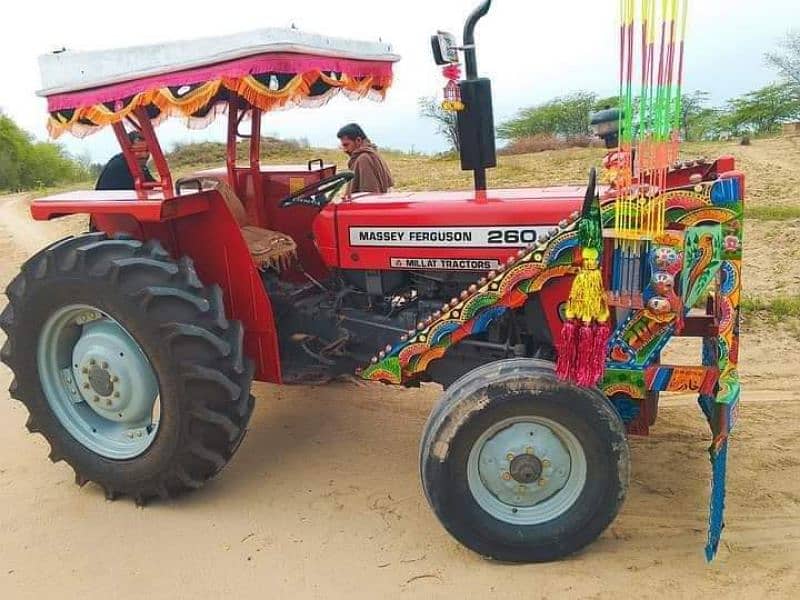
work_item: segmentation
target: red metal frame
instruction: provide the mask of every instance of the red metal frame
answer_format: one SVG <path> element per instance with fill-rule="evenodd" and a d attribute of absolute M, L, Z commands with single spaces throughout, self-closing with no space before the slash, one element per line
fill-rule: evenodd
<path fill-rule="evenodd" d="M 134 181 L 135 189 L 139 191 L 154 190 L 160 190 L 165 198 L 171 198 L 175 195 L 170 171 L 154 129 L 145 109 L 140 107 L 132 111 L 137 120 L 129 119 L 129 123 L 142 135 L 160 178 L 154 182 L 144 181 L 143 174 L 141 169 L 132 150 L 132 145 L 122 121 L 113 123 L 112 127 Z"/>
<path fill-rule="evenodd" d="M 334 165 L 300 165 L 262 168 L 260 162 L 261 111 L 246 109 L 243 99 L 232 95 L 229 103 L 225 170 L 229 183 L 243 202 L 251 224 L 287 232 L 297 241 L 301 270 L 285 271 L 281 277 L 306 280 L 302 270 L 316 278 L 327 277 L 329 268 L 388 269 L 390 257 L 398 253 L 404 257 L 489 258 L 504 262 L 519 250 L 515 247 L 470 249 L 441 246 L 428 248 L 355 247 L 350 244 L 347 231 L 350 226 L 386 227 L 409 226 L 553 226 L 566 215 L 579 208 L 584 191 L 582 187 L 472 192 L 431 192 L 358 196 L 348 203 L 332 204 L 319 213 L 306 206 L 279 208 L 279 201 L 292 191 L 336 172 Z M 136 190 L 125 191 L 72 192 L 34 201 L 31 210 L 35 219 L 46 219 L 73 213 L 91 213 L 95 227 L 110 234 L 126 232 L 139 239 L 159 239 L 173 257 L 190 256 L 204 284 L 218 284 L 223 289 L 227 317 L 241 321 L 245 329 L 245 351 L 256 363 L 255 379 L 277 383 L 281 382 L 281 365 L 276 327 L 270 300 L 237 223 L 220 194 L 216 190 L 175 197 L 169 169 L 151 123 L 144 111 L 139 109 L 130 123 L 142 133 L 158 170 L 159 182 L 144 182 L 122 123 L 114 124 L 115 133 L 136 182 Z M 555 336 L 561 327 L 557 306 L 568 294 L 570 277 L 549 284 L 540 292 L 549 329 Z M 236 152 L 239 139 L 249 140 L 248 166 L 237 166 Z M 249 111 L 251 120 L 249 134 L 240 133 L 241 122 Z"/>

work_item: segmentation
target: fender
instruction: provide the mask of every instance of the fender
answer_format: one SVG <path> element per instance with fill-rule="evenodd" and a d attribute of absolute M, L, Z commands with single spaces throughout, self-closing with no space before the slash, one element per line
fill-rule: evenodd
<path fill-rule="evenodd" d="M 71 192 L 34 200 L 31 204 L 31 214 L 35 220 L 46 220 L 70 214 L 90 214 L 96 229 L 110 235 L 123 232 L 141 240 L 158 239 L 174 258 L 190 257 L 204 285 L 218 284 L 223 290 L 226 317 L 241 321 L 244 326 L 244 346 L 246 354 L 256 362 L 255 379 L 275 383 L 281 383 L 280 355 L 271 303 L 238 225 L 218 191 L 209 190 L 200 193 L 165 199 L 161 192 L 109 191 Z"/>

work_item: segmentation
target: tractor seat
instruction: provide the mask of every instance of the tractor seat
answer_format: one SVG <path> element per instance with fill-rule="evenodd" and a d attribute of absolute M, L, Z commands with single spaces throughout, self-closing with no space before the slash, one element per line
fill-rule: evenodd
<path fill-rule="evenodd" d="M 297 246 L 294 240 L 287 234 L 250 225 L 246 211 L 241 201 L 231 186 L 224 179 L 205 175 L 198 178 L 191 177 L 179 180 L 176 184 L 176 188 L 180 188 L 182 184 L 199 182 L 200 190 L 216 189 L 223 198 L 227 206 L 240 228 L 244 240 L 258 269 L 273 268 L 278 271 L 288 268 L 296 257 Z"/>

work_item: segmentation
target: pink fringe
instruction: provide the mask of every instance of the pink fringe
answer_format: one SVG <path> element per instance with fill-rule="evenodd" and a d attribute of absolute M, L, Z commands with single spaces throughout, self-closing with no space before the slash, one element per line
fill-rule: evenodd
<path fill-rule="evenodd" d="M 571 380 L 574 374 L 577 346 L 576 342 L 578 325 L 574 320 L 568 320 L 562 325 L 561 336 L 557 349 L 558 353 L 556 367 L 557 376 L 562 380 Z"/>
<path fill-rule="evenodd" d="M 577 349 L 577 364 L 574 379 L 579 385 L 587 387 L 594 385 L 596 379 L 593 380 L 593 360 L 594 338 L 592 326 L 588 325 L 582 325 L 579 331 Z"/>
<path fill-rule="evenodd" d="M 593 333 L 592 368 L 591 373 L 593 380 L 590 385 L 595 386 L 603 376 L 605 368 L 605 363 L 607 355 L 607 346 L 610 335 L 610 328 L 607 323 L 593 324 Z"/>

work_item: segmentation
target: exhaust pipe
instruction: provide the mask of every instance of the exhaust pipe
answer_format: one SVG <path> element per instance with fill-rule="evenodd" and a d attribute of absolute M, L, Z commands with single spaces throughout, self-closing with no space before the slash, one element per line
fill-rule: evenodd
<path fill-rule="evenodd" d="M 477 79 L 477 61 L 474 34 L 474 30 L 479 20 L 487 14 L 492 4 L 492 0 L 486 0 L 472 12 L 466 21 L 463 34 L 463 43 L 466 74 L 467 81 Z"/>

